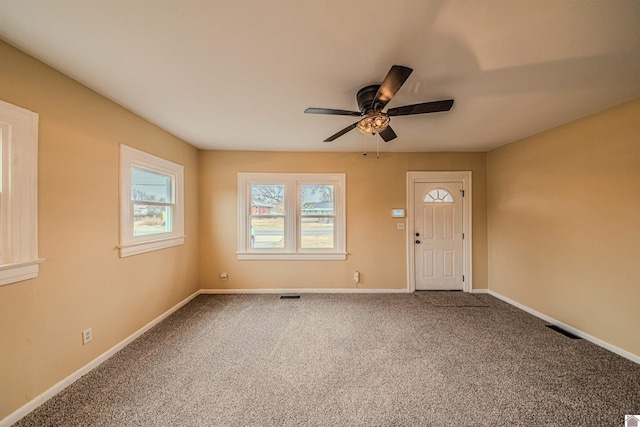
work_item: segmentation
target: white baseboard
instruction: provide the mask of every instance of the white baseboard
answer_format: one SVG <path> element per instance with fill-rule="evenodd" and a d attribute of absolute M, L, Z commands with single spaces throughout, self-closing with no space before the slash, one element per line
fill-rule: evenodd
<path fill-rule="evenodd" d="M 597 338 L 571 326 L 557 320 L 509 298 L 491 290 L 487 290 L 489 294 L 501 300 L 541 319 L 547 322 L 555 325 L 579 337 L 587 340 L 595 344 L 634 362 L 640 364 L 640 356 L 634 354 Z"/>
<path fill-rule="evenodd" d="M 280 294 L 327 293 L 355 293 L 362 294 L 385 293 L 408 293 L 407 288 L 389 289 L 349 288 L 321 288 L 307 289 L 303 288 L 291 289 L 286 288 L 284 289 L 201 289 L 200 294 Z"/>
<path fill-rule="evenodd" d="M 382 293 L 386 294 L 395 293 L 411 293 L 407 288 L 386 288 L 382 289 L 366 288 L 316 288 L 312 289 L 306 288 L 300 288 L 292 289 L 288 288 L 262 289 L 251 288 L 235 289 L 228 288 L 224 289 L 201 289 L 200 294 L 293 294 L 316 293 L 363 293 L 367 294 Z M 489 289 L 472 289 L 470 293 L 488 293 Z"/>
<path fill-rule="evenodd" d="M 162 314 L 122 341 L 111 348 L 101 355 L 59 382 L 0 421 L 0 427 L 8 427 L 17 422 L 28 414 L 63 390 L 77 380 L 98 366 L 153 327 L 193 299 L 201 293 L 197 291 Z"/>

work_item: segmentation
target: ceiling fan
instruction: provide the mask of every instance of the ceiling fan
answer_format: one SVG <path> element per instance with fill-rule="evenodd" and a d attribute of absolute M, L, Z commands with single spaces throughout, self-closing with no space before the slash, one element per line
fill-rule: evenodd
<path fill-rule="evenodd" d="M 389 125 L 391 117 L 449 111 L 454 103 L 453 99 L 436 101 L 391 108 L 385 112 L 381 112 L 398 91 L 412 72 L 411 68 L 397 65 L 393 65 L 381 84 L 367 86 L 358 91 L 356 99 L 360 111 L 354 111 L 320 108 L 307 108 L 304 112 L 308 114 L 320 114 L 354 116 L 363 117 L 357 122 L 352 124 L 324 140 L 324 142 L 333 141 L 357 127 L 364 135 L 373 135 L 377 133 L 385 142 L 389 142 L 398 136 Z"/>

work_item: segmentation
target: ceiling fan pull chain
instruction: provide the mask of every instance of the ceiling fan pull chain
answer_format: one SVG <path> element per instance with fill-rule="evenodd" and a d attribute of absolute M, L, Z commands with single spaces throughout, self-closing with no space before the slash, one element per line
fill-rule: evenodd
<path fill-rule="evenodd" d="M 376 158 L 380 159 L 378 158 L 380 157 L 379 154 L 380 140 L 380 136 L 378 132 L 376 135 L 376 147 L 377 153 Z"/>
<path fill-rule="evenodd" d="M 365 156 L 367 155 L 366 148 L 366 134 L 363 134 L 363 154 L 361 155 Z"/>

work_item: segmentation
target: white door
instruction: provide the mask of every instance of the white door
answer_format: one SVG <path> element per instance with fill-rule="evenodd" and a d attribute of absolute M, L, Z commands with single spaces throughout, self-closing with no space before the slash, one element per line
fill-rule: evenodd
<path fill-rule="evenodd" d="M 450 183 L 415 183 L 414 191 L 415 203 L 415 215 L 414 234 L 413 238 L 415 251 L 415 278 L 416 290 L 463 290 L 463 221 L 462 182 Z"/>

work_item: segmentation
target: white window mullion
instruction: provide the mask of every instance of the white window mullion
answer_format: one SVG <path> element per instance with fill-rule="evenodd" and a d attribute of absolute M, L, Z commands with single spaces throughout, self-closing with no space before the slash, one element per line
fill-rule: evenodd
<path fill-rule="evenodd" d="M 301 187 L 302 183 L 296 180 L 295 187 L 295 214 L 296 232 L 295 251 L 299 253 L 301 249 L 302 233 L 302 222 L 301 199 L 302 197 L 301 192 Z"/>
<path fill-rule="evenodd" d="M 244 213 L 239 209 L 239 213 L 241 217 L 240 225 L 240 229 L 242 232 L 240 238 L 242 239 L 240 247 L 245 252 L 251 249 L 251 226 L 252 222 L 251 201 L 251 187 L 252 183 L 247 181 L 244 185 L 245 199 L 242 209 L 248 208 Z"/>
<path fill-rule="evenodd" d="M 297 232 L 298 227 L 296 223 L 297 222 L 296 201 L 296 181 L 288 180 L 285 185 L 285 209 L 286 213 L 285 226 L 285 251 L 289 253 L 293 253 L 297 252 L 296 243 L 298 239 Z"/>

